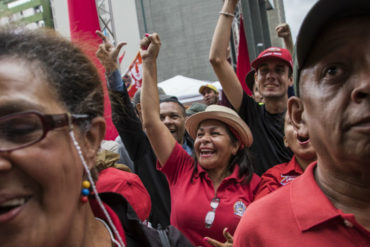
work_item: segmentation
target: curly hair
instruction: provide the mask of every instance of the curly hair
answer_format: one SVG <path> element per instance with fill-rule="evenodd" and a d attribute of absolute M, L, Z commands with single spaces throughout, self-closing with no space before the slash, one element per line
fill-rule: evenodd
<path fill-rule="evenodd" d="M 87 114 L 92 118 L 103 115 L 104 111 L 104 99 L 102 85 L 97 69 L 82 51 L 79 47 L 62 37 L 52 30 L 42 29 L 35 30 L 17 29 L 6 27 L 0 30 L 0 60 L 9 58 L 13 58 L 30 63 L 31 66 L 37 66 L 43 74 L 46 80 L 55 91 L 56 96 L 69 112 L 76 114 Z"/>

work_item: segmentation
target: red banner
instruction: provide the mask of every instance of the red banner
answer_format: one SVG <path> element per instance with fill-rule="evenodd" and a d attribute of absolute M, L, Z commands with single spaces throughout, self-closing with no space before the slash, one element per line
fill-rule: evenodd
<path fill-rule="evenodd" d="M 239 43 L 238 54 L 237 59 L 237 63 L 236 72 L 244 91 L 249 95 L 251 95 L 251 92 L 248 87 L 245 81 L 246 76 L 250 70 L 251 68 L 249 57 L 249 53 L 248 50 L 246 37 L 245 35 L 243 21 L 241 17 L 240 20 L 240 27 L 239 36 L 240 34 Z"/>
<path fill-rule="evenodd" d="M 127 90 L 130 97 L 133 97 L 136 91 L 141 87 L 142 83 L 142 59 L 139 51 L 138 53 L 134 60 L 129 67 L 128 72 L 127 72 L 130 76 L 131 77 L 131 81 L 130 85 L 127 85 Z"/>
<path fill-rule="evenodd" d="M 98 19 L 98 15 L 96 7 L 95 0 L 68 0 L 69 16 L 71 37 L 72 41 L 83 45 L 84 50 L 87 55 L 93 62 L 97 66 L 101 78 L 103 83 L 104 95 L 104 105 L 105 111 L 104 116 L 106 123 L 106 131 L 105 140 L 113 140 L 117 137 L 118 133 L 114 126 L 112 122 L 111 113 L 111 107 L 110 103 L 107 89 L 104 77 L 104 70 L 96 57 L 95 53 L 98 47 L 102 40 L 96 35 L 95 31 L 100 29 L 100 27 Z"/>

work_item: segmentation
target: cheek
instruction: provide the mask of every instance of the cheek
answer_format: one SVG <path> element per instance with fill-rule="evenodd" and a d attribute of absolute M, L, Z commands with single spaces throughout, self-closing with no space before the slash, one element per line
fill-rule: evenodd
<path fill-rule="evenodd" d="M 42 194 L 40 195 L 43 203 L 44 203 L 53 210 L 61 210 L 65 211 L 67 204 L 71 204 L 79 193 L 83 173 L 82 166 L 77 154 L 74 150 L 73 145 L 68 136 L 63 135 L 56 133 L 34 148 L 32 153 L 28 155 L 29 160 L 31 160 L 35 169 L 32 171 L 35 179 L 40 185 L 42 189 Z"/>

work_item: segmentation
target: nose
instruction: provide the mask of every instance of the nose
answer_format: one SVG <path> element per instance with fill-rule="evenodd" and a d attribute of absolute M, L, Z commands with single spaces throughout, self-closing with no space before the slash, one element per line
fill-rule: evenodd
<path fill-rule="evenodd" d="M 166 125 L 173 123 L 172 122 L 170 117 L 168 116 L 167 116 L 163 118 L 162 122 Z"/>
<path fill-rule="evenodd" d="M 10 152 L 4 152 L 0 151 L 0 173 L 5 171 L 9 171 L 10 170 L 12 166 L 10 161 L 11 160 L 6 157 L 9 156 Z"/>
<path fill-rule="evenodd" d="M 274 70 L 269 70 L 267 74 L 266 75 L 267 79 L 274 79 L 276 76 L 276 74 Z"/>
<path fill-rule="evenodd" d="M 211 142 L 210 141 L 210 136 L 206 134 L 203 135 L 199 137 L 197 137 L 197 138 L 199 142 L 204 144 L 205 143 Z"/>
<path fill-rule="evenodd" d="M 364 72 L 366 73 L 362 73 L 356 80 L 356 84 L 354 89 L 351 94 L 351 99 L 356 103 L 360 103 L 365 100 L 366 100 L 370 101 L 370 73 L 368 72 Z"/>

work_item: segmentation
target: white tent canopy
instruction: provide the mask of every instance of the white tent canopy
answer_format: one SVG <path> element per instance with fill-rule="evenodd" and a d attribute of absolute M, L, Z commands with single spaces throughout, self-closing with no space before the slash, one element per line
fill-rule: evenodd
<path fill-rule="evenodd" d="M 194 102 L 198 102 L 202 101 L 203 97 L 198 91 L 201 86 L 207 84 L 213 84 L 221 92 L 222 88 L 219 82 L 203 81 L 178 75 L 176 76 L 161 82 L 157 85 L 164 90 L 166 94 L 175 96 L 184 104 L 189 105 Z"/>

